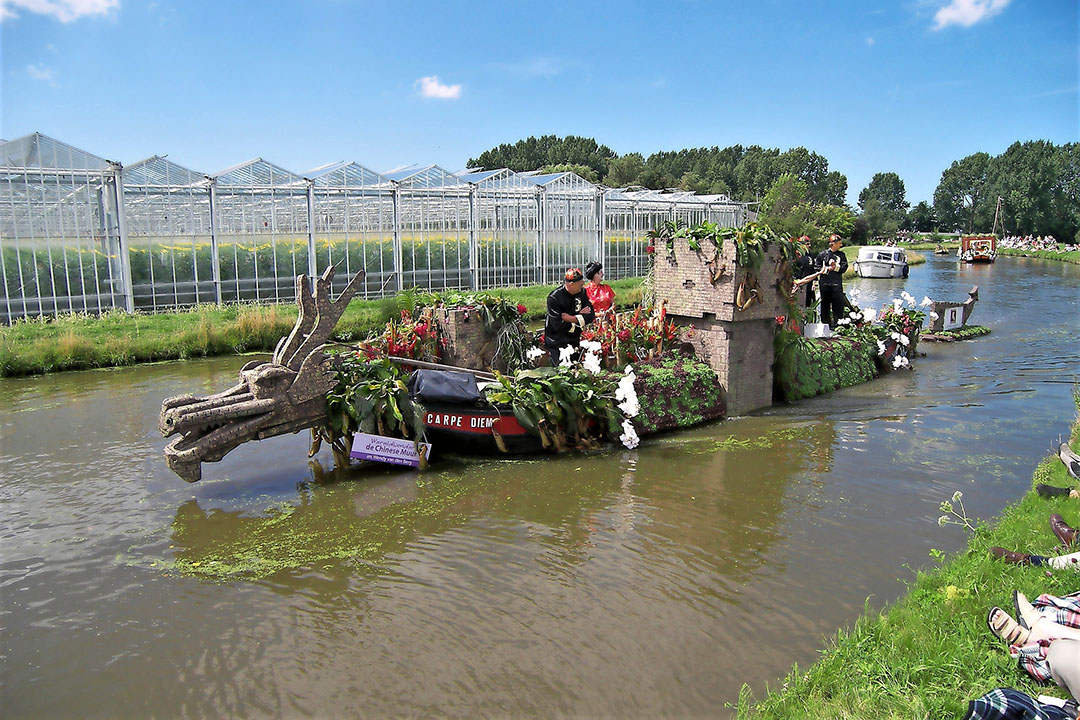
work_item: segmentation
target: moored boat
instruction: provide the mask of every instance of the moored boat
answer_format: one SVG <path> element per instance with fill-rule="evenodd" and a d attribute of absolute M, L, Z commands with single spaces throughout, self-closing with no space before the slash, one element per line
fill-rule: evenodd
<path fill-rule="evenodd" d="M 961 237 L 961 243 L 958 253 L 958 257 L 961 262 L 974 263 L 987 263 L 994 262 L 996 258 L 996 235 L 966 235 Z"/>
<path fill-rule="evenodd" d="M 853 265 L 855 270 L 859 277 L 868 278 L 896 278 L 907 277 L 909 273 L 909 267 L 905 251 L 894 247 L 882 246 L 866 246 L 859 248 L 859 255 Z"/>

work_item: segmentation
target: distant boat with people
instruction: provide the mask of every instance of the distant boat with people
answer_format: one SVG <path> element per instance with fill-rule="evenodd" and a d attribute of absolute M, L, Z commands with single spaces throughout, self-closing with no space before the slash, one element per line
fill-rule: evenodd
<path fill-rule="evenodd" d="M 958 253 L 958 257 L 961 262 L 972 263 L 992 263 L 996 260 L 997 239 L 996 235 L 965 235 L 961 237 L 961 243 Z"/>

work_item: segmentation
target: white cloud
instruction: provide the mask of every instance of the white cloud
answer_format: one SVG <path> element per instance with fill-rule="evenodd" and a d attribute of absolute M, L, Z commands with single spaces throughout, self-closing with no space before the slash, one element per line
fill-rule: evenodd
<path fill-rule="evenodd" d="M 875 43 L 875 39 L 872 37 L 867 37 L 865 40 L 866 45 L 872 47 Z"/>
<path fill-rule="evenodd" d="M 70 22 L 86 15 L 106 15 L 119 4 L 119 0 L 0 0 L 0 19 L 11 19 L 17 17 L 16 9 L 23 10 L 33 13 L 49 15 L 65 23 Z"/>
<path fill-rule="evenodd" d="M 37 64 L 31 64 L 26 67 L 27 72 L 33 79 L 45 82 L 51 85 L 55 85 L 55 75 L 53 70 L 43 65 Z"/>
<path fill-rule="evenodd" d="M 440 83 L 438 77 L 433 75 L 429 77 L 423 77 L 419 79 L 414 83 L 414 87 L 419 86 L 421 96 L 426 98 L 447 99 L 456 99 L 460 97 L 462 87 L 460 84 L 448 85 Z"/>
<path fill-rule="evenodd" d="M 952 0 L 949 4 L 939 9 L 934 17 L 934 30 L 939 30 L 954 24 L 964 27 L 968 27 L 999 14 L 1010 4 L 1011 0 Z"/>

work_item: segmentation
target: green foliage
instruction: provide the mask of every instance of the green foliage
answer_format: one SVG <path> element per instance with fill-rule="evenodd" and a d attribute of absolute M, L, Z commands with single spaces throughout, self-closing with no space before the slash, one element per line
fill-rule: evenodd
<path fill-rule="evenodd" d="M 608 372 L 592 373 L 579 366 L 569 367 L 546 367 L 518 372 L 512 379 L 497 373 L 498 385 L 487 387 L 486 396 L 490 403 L 511 406 L 518 421 L 526 430 L 540 438 L 544 448 L 560 452 L 570 449 L 589 449 L 597 447 L 602 439 L 614 440 L 622 429 L 623 417 L 616 404 L 615 391 L 620 375 Z"/>
<path fill-rule="evenodd" d="M 791 174 L 786 174 L 778 178 L 763 199 L 759 222 L 767 223 L 779 236 L 788 238 L 806 236 L 811 239 L 811 248 L 816 251 L 825 248 L 827 237 L 834 233 L 848 238 L 854 227 L 855 215 L 845 206 L 809 201 L 809 188 L 806 182 Z"/>
<path fill-rule="evenodd" d="M 944 330 L 934 334 L 939 337 L 951 338 L 955 340 L 962 340 L 975 338 L 990 334 L 991 330 L 984 326 L 974 325 L 970 325 L 954 330 Z"/>
<path fill-rule="evenodd" d="M 715 373 L 707 364 L 695 358 L 682 355 L 672 355 L 646 362 L 636 363 L 634 368 L 637 379 L 635 383 L 641 410 L 635 420 L 647 433 L 695 425 L 705 420 L 722 417 L 725 411 L 723 390 Z"/>
<path fill-rule="evenodd" d="M 924 201 L 921 201 L 911 209 L 904 224 L 904 228 L 918 232 L 930 232 L 934 230 L 937 225 L 937 217 L 934 211 L 934 208 Z"/>
<path fill-rule="evenodd" d="M 110 311 L 99 316 L 77 313 L 15 321 L 11 326 L 0 326 L 0 377 L 12 376 L 241 353 L 272 351 L 280 338 L 291 330 L 298 314 L 295 303 L 267 305 L 201 305 L 189 310 L 152 314 Z M 332 338 L 342 341 L 358 339 L 385 328 L 388 319 L 399 317 L 402 309 L 414 311 L 423 292 L 415 289 L 380 300 L 352 300 L 339 322 Z M 528 309 L 522 319 L 544 318 L 550 284 L 488 291 L 490 295 L 502 297 L 513 307 L 521 303 Z M 641 301 L 641 278 L 627 278 L 611 282 L 619 308 L 637 306 Z"/>
<path fill-rule="evenodd" d="M 909 204 L 906 200 L 906 190 L 903 182 L 897 174 L 892 172 L 875 174 L 866 188 L 860 192 L 858 202 L 860 208 L 866 211 L 868 201 L 874 199 L 890 221 L 898 225 L 905 219 Z"/>
<path fill-rule="evenodd" d="M 811 397 L 843 387 L 847 387 L 866 382 L 877 375 L 875 364 L 876 342 L 868 338 L 838 337 L 815 339 L 804 338 L 800 334 L 784 328 L 779 328 L 775 337 L 774 352 L 774 396 L 787 402 Z"/>
<path fill-rule="evenodd" d="M 644 157 L 639 153 L 629 153 L 620 157 L 613 158 L 609 163 L 608 172 L 603 181 L 606 186 L 618 188 L 630 186 L 636 184 L 644 166 Z"/>
<path fill-rule="evenodd" d="M 954 162 L 943 173 L 940 181 L 934 193 L 934 206 L 935 212 L 942 226 L 950 230 L 956 228 L 970 233 L 976 226 L 976 214 L 985 202 L 987 194 L 988 169 L 990 158 L 988 153 L 978 152 Z"/>
<path fill-rule="evenodd" d="M 602 178 L 607 175 L 609 163 L 617 156 L 609 147 L 597 143 L 595 139 L 570 135 L 563 138 L 552 135 L 538 137 L 531 136 L 512 144 L 503 144 L 482 153 L 477 158 L 468 160 L 467 166 L 471 168 L 493 169 L 508 168 L 517 172 L 536 170 L 548 166 L 569 164 L 587 166 L 595 173 L 595 177 Z"/>
<path fill-rule="evenodd" d="M 402 369 L 388 360 L 370 360 L 360 351 L 346 351 L 334 356 L 335 387 L 327 394 L 327 414 L 332 429 L 338 437 L 358 432 L 415 439 L 421 442 L 424 438 L 423 407 L 410 400 Z"/>

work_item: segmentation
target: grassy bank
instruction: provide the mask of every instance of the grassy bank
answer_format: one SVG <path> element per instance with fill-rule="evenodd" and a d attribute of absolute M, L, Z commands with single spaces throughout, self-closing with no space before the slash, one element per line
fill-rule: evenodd
<path fill-rule="evenodd" d="M 273 350 L 280 337 L 290 331 L 297 318 L 297 306 L 293 304 L 274 305 L 203 305 L 188 311 L 154 314 L 128 313 L 112 311 L 100 316 L 73 314 L 45 319 L 28 319 L 0 329 L 0 377 L 100 367 L 124 366 L 147 362 Z M 391 297 L 383 300 L 352 301 L 339 322 L 335 335 L 338 340 L 358 339 L 380 328 L 402 308 L 402 298 Z M 539 319 L 544 317 L 549 284 L 516 288 L 505 288 L 492 291 L 528 308 L 527 319 Z M 634 306 L 641 300 L 641 277 L 611 282 L 620 306 Z"/>
<path fill-rule="evenodd" d="M 1053 251 L 1035 250 L 1028 250 L 1009 248 L 998 248 L 997 254 L 1016 257 L 1029 257 L 1061 261 L 1076 264 L 1080 264 L 1080 251 L 1057 252 Z"/>
<path fill-rule="evenodd" d="M 986 618 L 990 608 L 998 605 L 1012 614 L 1011 592 L 1016 588 L 1032 599 L 1043 592 L 1060 595 L 1075 591 L 1080 575 L 1070 570 L 1047 572 L 1045 567 L 1018 567 L 990 558 L 988 548 L 995 545 L 1040 554 L 1055 554 L 1056 539 L 1048 527 L 1049 514 L 1058 511 L 1072 524 L 1080 524 L 1080 503 L 1071 498 L 1042 499 L 1031 489 L 1015 504 L 1006 508 L 994 525 L 979 522 L 966 550 L 954 557 L 938 558 L 944 564 L 918 574 L 901 600 L 881 613 L 868 610 L 851 631 L 840 631 L 809 671 L 794 667 L 781 686 L 756 702 L 746 687 L 738 700 L 738 718 L 960 718 L 966 710 L 967 701 L 997 687 L 1014 687 L 1034 695 L 1068 696 L 1054 685 L 1040 685 L 1020 671 L 1003 644 L 987 630 Z M 1077 487 L 1055 455 L 1038 464 L 1032 482 Z M 1080 449 L 1080 423 L 1073 425 L 1071 446 Z"/>

